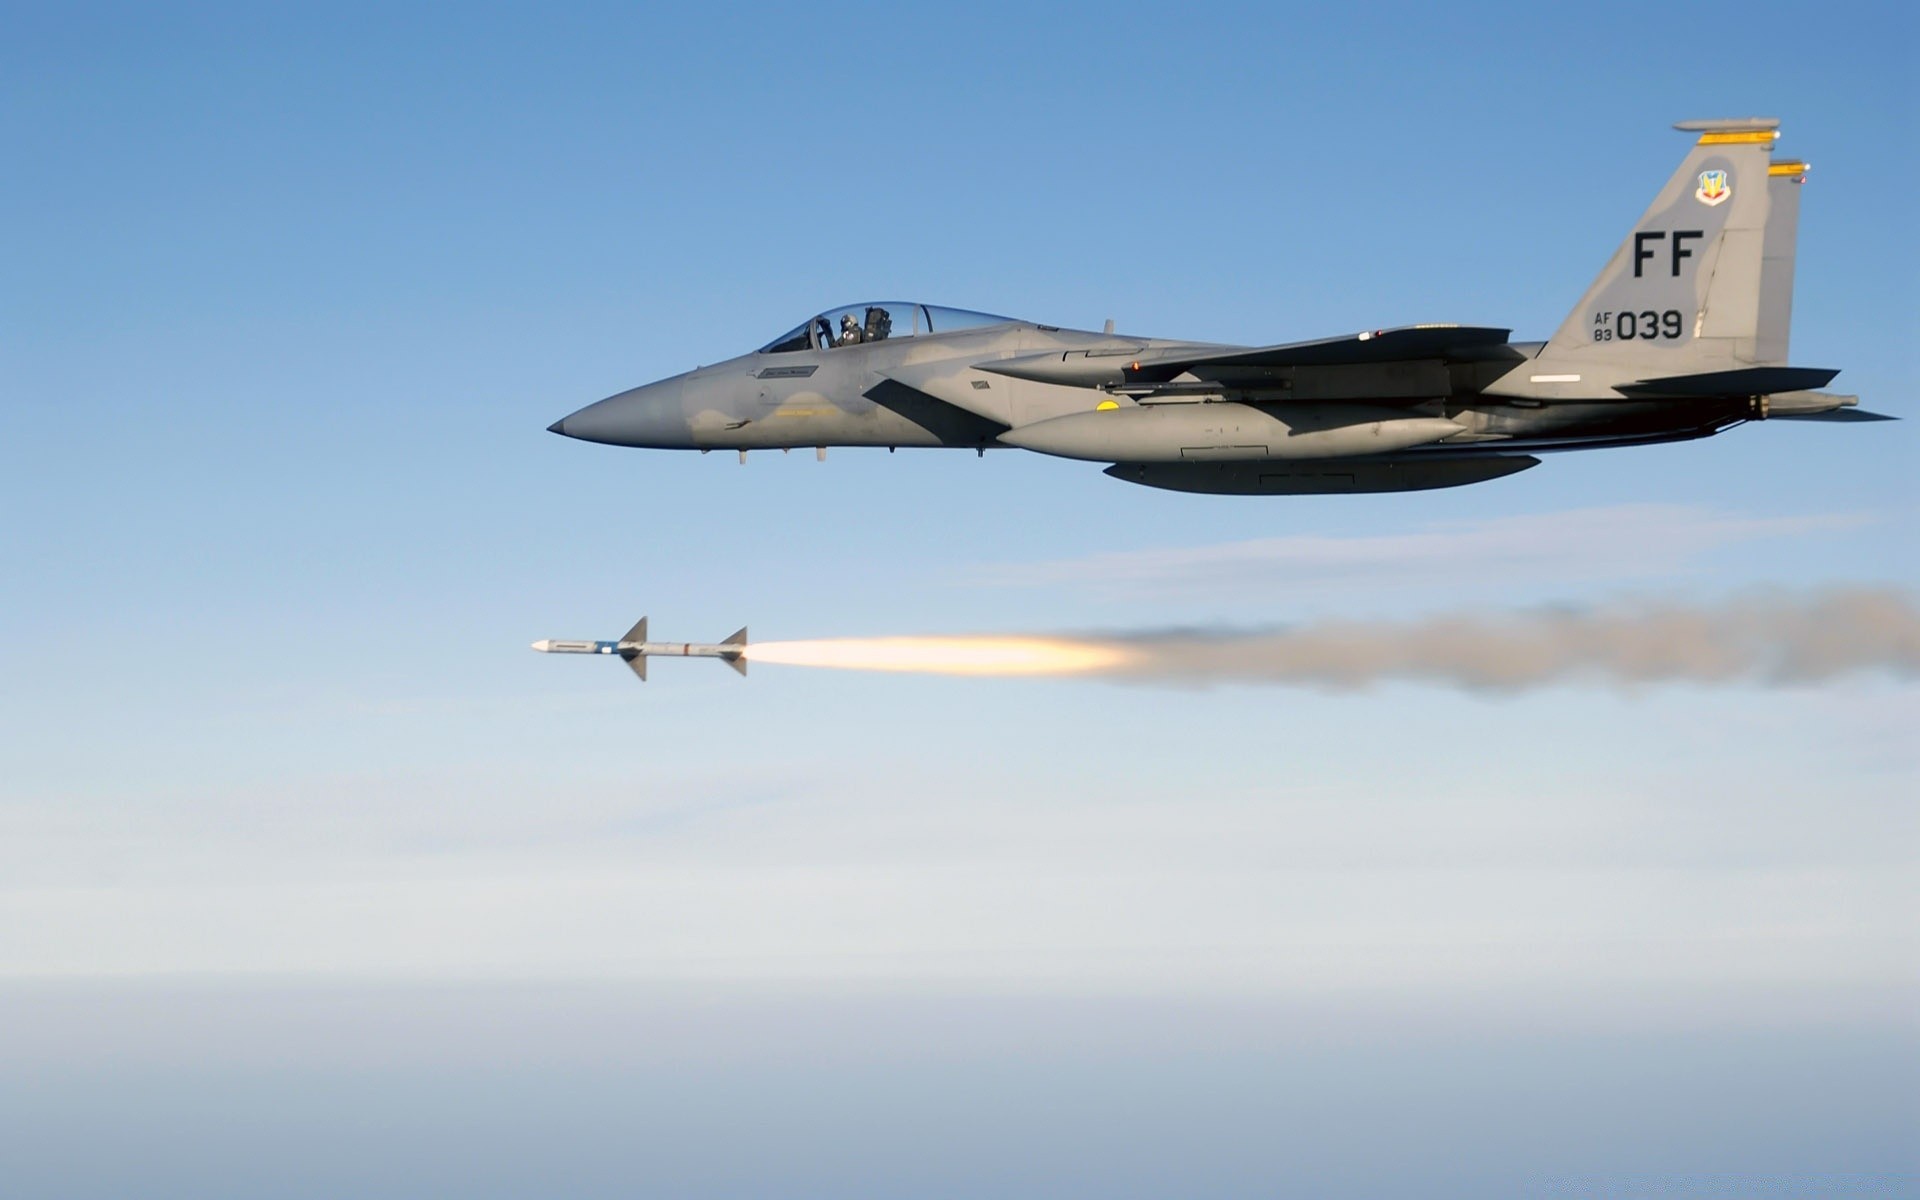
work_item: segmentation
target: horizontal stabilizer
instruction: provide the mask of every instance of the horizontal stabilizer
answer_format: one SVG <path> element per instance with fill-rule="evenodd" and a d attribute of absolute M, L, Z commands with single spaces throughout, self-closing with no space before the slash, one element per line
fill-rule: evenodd
<path fill-rule="evenodd" d="M 1822 412 L 1778 414 L 1770 417 L 1769 420 L 1815 421 L 1845 423 L 1896 421 L 1898 417 L 1855 408 L 1840 408 Z"/>
<path fill-rule="evenodd" d="M 1616 385 L 1615 390 L 1624 395 L 1640 398 L 1672 397 L 1748 396 L 1817 389 L 1825 385 L 1840 373 L 1837 369 L 1778 367 L 1755 367 L 1658 378 Z"/>

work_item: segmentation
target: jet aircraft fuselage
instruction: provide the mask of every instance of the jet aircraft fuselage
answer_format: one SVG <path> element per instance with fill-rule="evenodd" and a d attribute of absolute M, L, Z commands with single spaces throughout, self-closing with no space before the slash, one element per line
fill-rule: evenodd
<path fill-rule="evenodd" d="M 1559 331 L 1547 342 L 1512 343 L 1508 330 L 1437 323 L 1258 348 L 1082 331 L 913 302 L 877 301 L 826 311 L 751 353 L 617 394 L 554 422 L 552 431 L 583 440 L 650 449 L 742 450 L 816 446 L 1014 448 L 1108 464 L 1108 474 L 1130 482 L 1189 491 L 1259 494 L 1413 490 L 1484 481 L 1536 466 L 1539 453 L 1703 438 L 1745 421 L 1771 417 L 1873 420 L 1850 397 L 1817 392 L 1837 371 L 1787 366 L 1786 351 L 1802 163 L 1771 160 L 1775 121 L 1748 120 L 1683 123 L 1702 137 Z"/>

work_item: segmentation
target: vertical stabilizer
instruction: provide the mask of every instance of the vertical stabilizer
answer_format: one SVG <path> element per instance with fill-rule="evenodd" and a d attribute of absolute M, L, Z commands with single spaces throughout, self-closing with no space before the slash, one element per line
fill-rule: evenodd
<path fill-rule="evenodd" d="M 1770 209 L 1765 230 L 1757 332 L 1755 344 L 1755 362 L 1760 365 L 1783 365 L 1787 364 L 1801 186 L 1806 180 L 1808 163 L 1790 160 L 1770 163 L 1768 183 Z"/>
<path fill-rule="evenodd" d="M 1550 399 L 1575 399 L 1611 395 L 1614 384 L 1643 379 L 1733 370 L 1759 363 L 1763 268 L 1773 185 L 1768 169 L 1779 122 L 1770 118 L 1680 122 L 1677 129 L 1700 134 L 1696 143 L 1538 357 L 1522 365 L 1485 390 L 1490 394 Z"/>

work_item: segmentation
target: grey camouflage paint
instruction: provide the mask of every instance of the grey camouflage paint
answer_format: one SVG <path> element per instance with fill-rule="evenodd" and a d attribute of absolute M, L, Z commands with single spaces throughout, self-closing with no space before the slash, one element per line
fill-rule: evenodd
<path fill-rule="evenodd" d="M 608 397 L 549 426 L 568 437 L 629 447 L 738 451 L 815 446 L 1018 448 L 1113 464 L 1108 475 L 1148 486 L 1232 495 L 1415 490 L 1495 479 L 1535 465 L 1539 453 L 1697 439 L 1769 413 L 1769 395 L 1778 393 L 1783 418 L 1872 417 L 1847 410 L 1855 398 L 1814 391 L 1836 372 L 1785 368 L 1798 209 L 1798 175 L 1769 174 L 1776 121 L 1749 119 L 1678 125 L 1702 136 L 1547 343 L 1512 343 L 1504 330 L 1424 325 L 1315 342 L 1251 348 L 1073 330 L 1014 320 L 926 333 L 935 310 L 892 301 L 893 335 L 859 344 L 822 346 L 811 322 L 781 344 Z"/>

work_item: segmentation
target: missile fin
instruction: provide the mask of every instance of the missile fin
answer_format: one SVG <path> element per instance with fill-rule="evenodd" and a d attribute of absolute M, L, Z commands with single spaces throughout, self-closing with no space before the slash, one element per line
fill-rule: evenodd
<path fill-rule="evenodd" d="M 647 656 L 636 654 L 626 659 L 629 666 L 641 682 L 645 682 L 647 678 Z"/>
<path fill-rule="evenodd" d="M 638 644 L 647 642 L 648 624 L 648 618 L 644 616 L 619 640 L 621 644 Z"/>
<path fill-rule="evenodd" d="M 747 661 L 744 655 L 737 654 L 722 658 L 721 660 L 744 677 L 748 672 Z"/>
<path fill-rule="evenodd" d="M 748 629 L 744 626 L 722 641 L 721 645 L 739 645 L 744 646 L 748 640 Z"/>

